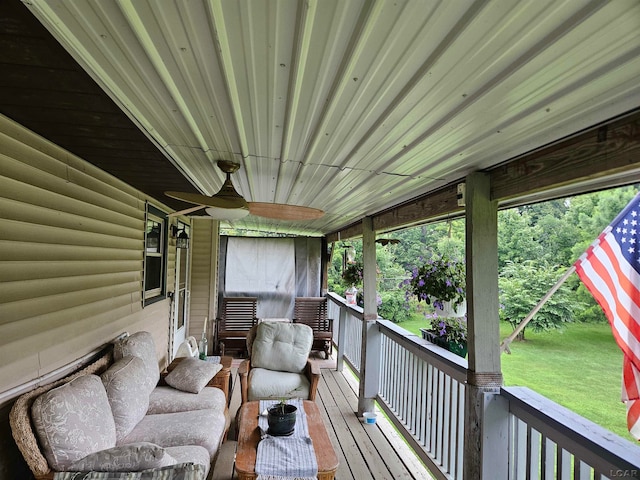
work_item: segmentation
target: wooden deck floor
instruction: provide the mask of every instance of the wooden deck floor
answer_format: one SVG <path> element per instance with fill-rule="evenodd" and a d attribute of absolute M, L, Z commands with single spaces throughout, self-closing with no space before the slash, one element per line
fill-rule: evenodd
<path fill-rule="evenodd" d="M 423 480 L 432 478 L 424 466 L 387 420 L 378 415 L 378 422 L 374 425 L 366 425 L 356 416 L 357 404 L 357 380 L 352 375 L 335 371 L 335 367 L 331 368 L 333 362 L 329 360 L 321 363 L 322 378 L 319 385 L 317 403 L 321 411 L 331 440 L 340 462 L 335 480 L 389 480 L 412 479 Z M 232 421 L 228 439 L 224 444 L 210 476 L 210 480 L 229 480 L 236 479 L 233 470 L 233 463 L 235 451 L 235 415 L 240 404 L 240 398 L 236 360 L 232 367 L 233 383 L 230 410 Z"/>

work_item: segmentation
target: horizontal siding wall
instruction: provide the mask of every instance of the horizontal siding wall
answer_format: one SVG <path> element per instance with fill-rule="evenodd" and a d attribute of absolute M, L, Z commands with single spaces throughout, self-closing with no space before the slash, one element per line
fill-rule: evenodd
<path fill-rule="evenodd" d="M 208 317 L 208 327 L 209 353 L 213 352 L 213 329 L 216 312 L 216 298 L 214 285 L 217 273 L 218 239 L 218 228 L 219 222 L 205 218 L 194 218 L 192 222 L 191 282 L 189 335 L 194 335 L 198 340 L 202 335 L 204 320 Z"/>
<path fill-rule="evenodd" d="M 160 365 L 166 363 L 169 326 L 169 301 L 164 300 L 142 308 L 142 281 L 146 196 L 124 183 L 0 116 L 0 392 L 4 393 L 67 364 L 114 338 L 123 331 L 151 330 L 156 341 Z M 169 242 L 168 287 L 172 290 L 175 259 L 175 239 Z"/>

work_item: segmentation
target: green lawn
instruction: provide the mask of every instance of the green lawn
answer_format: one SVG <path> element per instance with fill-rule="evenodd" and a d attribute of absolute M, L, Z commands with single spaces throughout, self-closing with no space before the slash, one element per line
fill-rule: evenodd
<path fill-rule="evenodd" d="M 505 385 L 526 386 L 567 408 L 629 440 L 635 441 L 629 434 L 626 427 L 626 407 L 621 401 L 622 355 L 613 338 L 608 324 L 571 324 L 562 332 L 534 333 L 526 330 L 526 341 L 511 343 L 511 354 L 502 354 L 501 359 Z M 419 335 L 419 329 L 427 324 L 424 319 L 420 318 L 400 323 L 402 327 Z M 500 339 L 507 337 L 512 330 L 504 321 L 501 325 Z"/>

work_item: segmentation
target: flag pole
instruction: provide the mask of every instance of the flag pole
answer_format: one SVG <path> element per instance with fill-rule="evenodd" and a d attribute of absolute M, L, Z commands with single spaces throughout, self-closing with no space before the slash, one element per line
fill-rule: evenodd
<path fill-rule="evenodd" d="M 515 338 L 526 326 L 533 317 L 548 300 L 575 270 L 575 263 L 569 268 L 568 268 L 559 280 L 554 285 L 543 297 L 528 315 L 521 321 L 513 332 L 506 338 L 502 342 L 500 346 L 500 351 L 510 354 L 509 346 Z"/>

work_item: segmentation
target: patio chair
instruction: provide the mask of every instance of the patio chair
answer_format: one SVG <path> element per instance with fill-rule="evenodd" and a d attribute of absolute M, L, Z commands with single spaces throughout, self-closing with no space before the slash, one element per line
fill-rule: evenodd
<path fill-rule="evenodd" d="M 319 367 L 308 358 L 313 340 L 313 330 L 306 325 L 287 322 L 270 322 L 266 321 L 258 324 L 252 328 L 247 336 L 247 347 L 250 357 L 242 362 L 237 369 L 240 377 L 242 403 L 262 399 L 303 398 L 301 399 L 315 400 L 320 373 Z"/>
<path fill-rule="evenodd" d="M 246 353 L 246 336 L 251 327 L 257 324 L 257 297 L 226 297 L 223 298 L 220 316 L 217 320 L 216 325 L 216 344 L 220 355 L 224 356 L 227 349 L 240 350 Z"/>
<path fill-rule="evenodd" d="M 333 319 L 327 318 L 327 297 L 295 297 L 294 314 L 293 322 L 306 324 L 312 328 L 314 337 L 312 348 L 313 351 L 323 351 L 325 355 L 325 359 L 329 358 L 332 349 L 333 329 Z"/>

